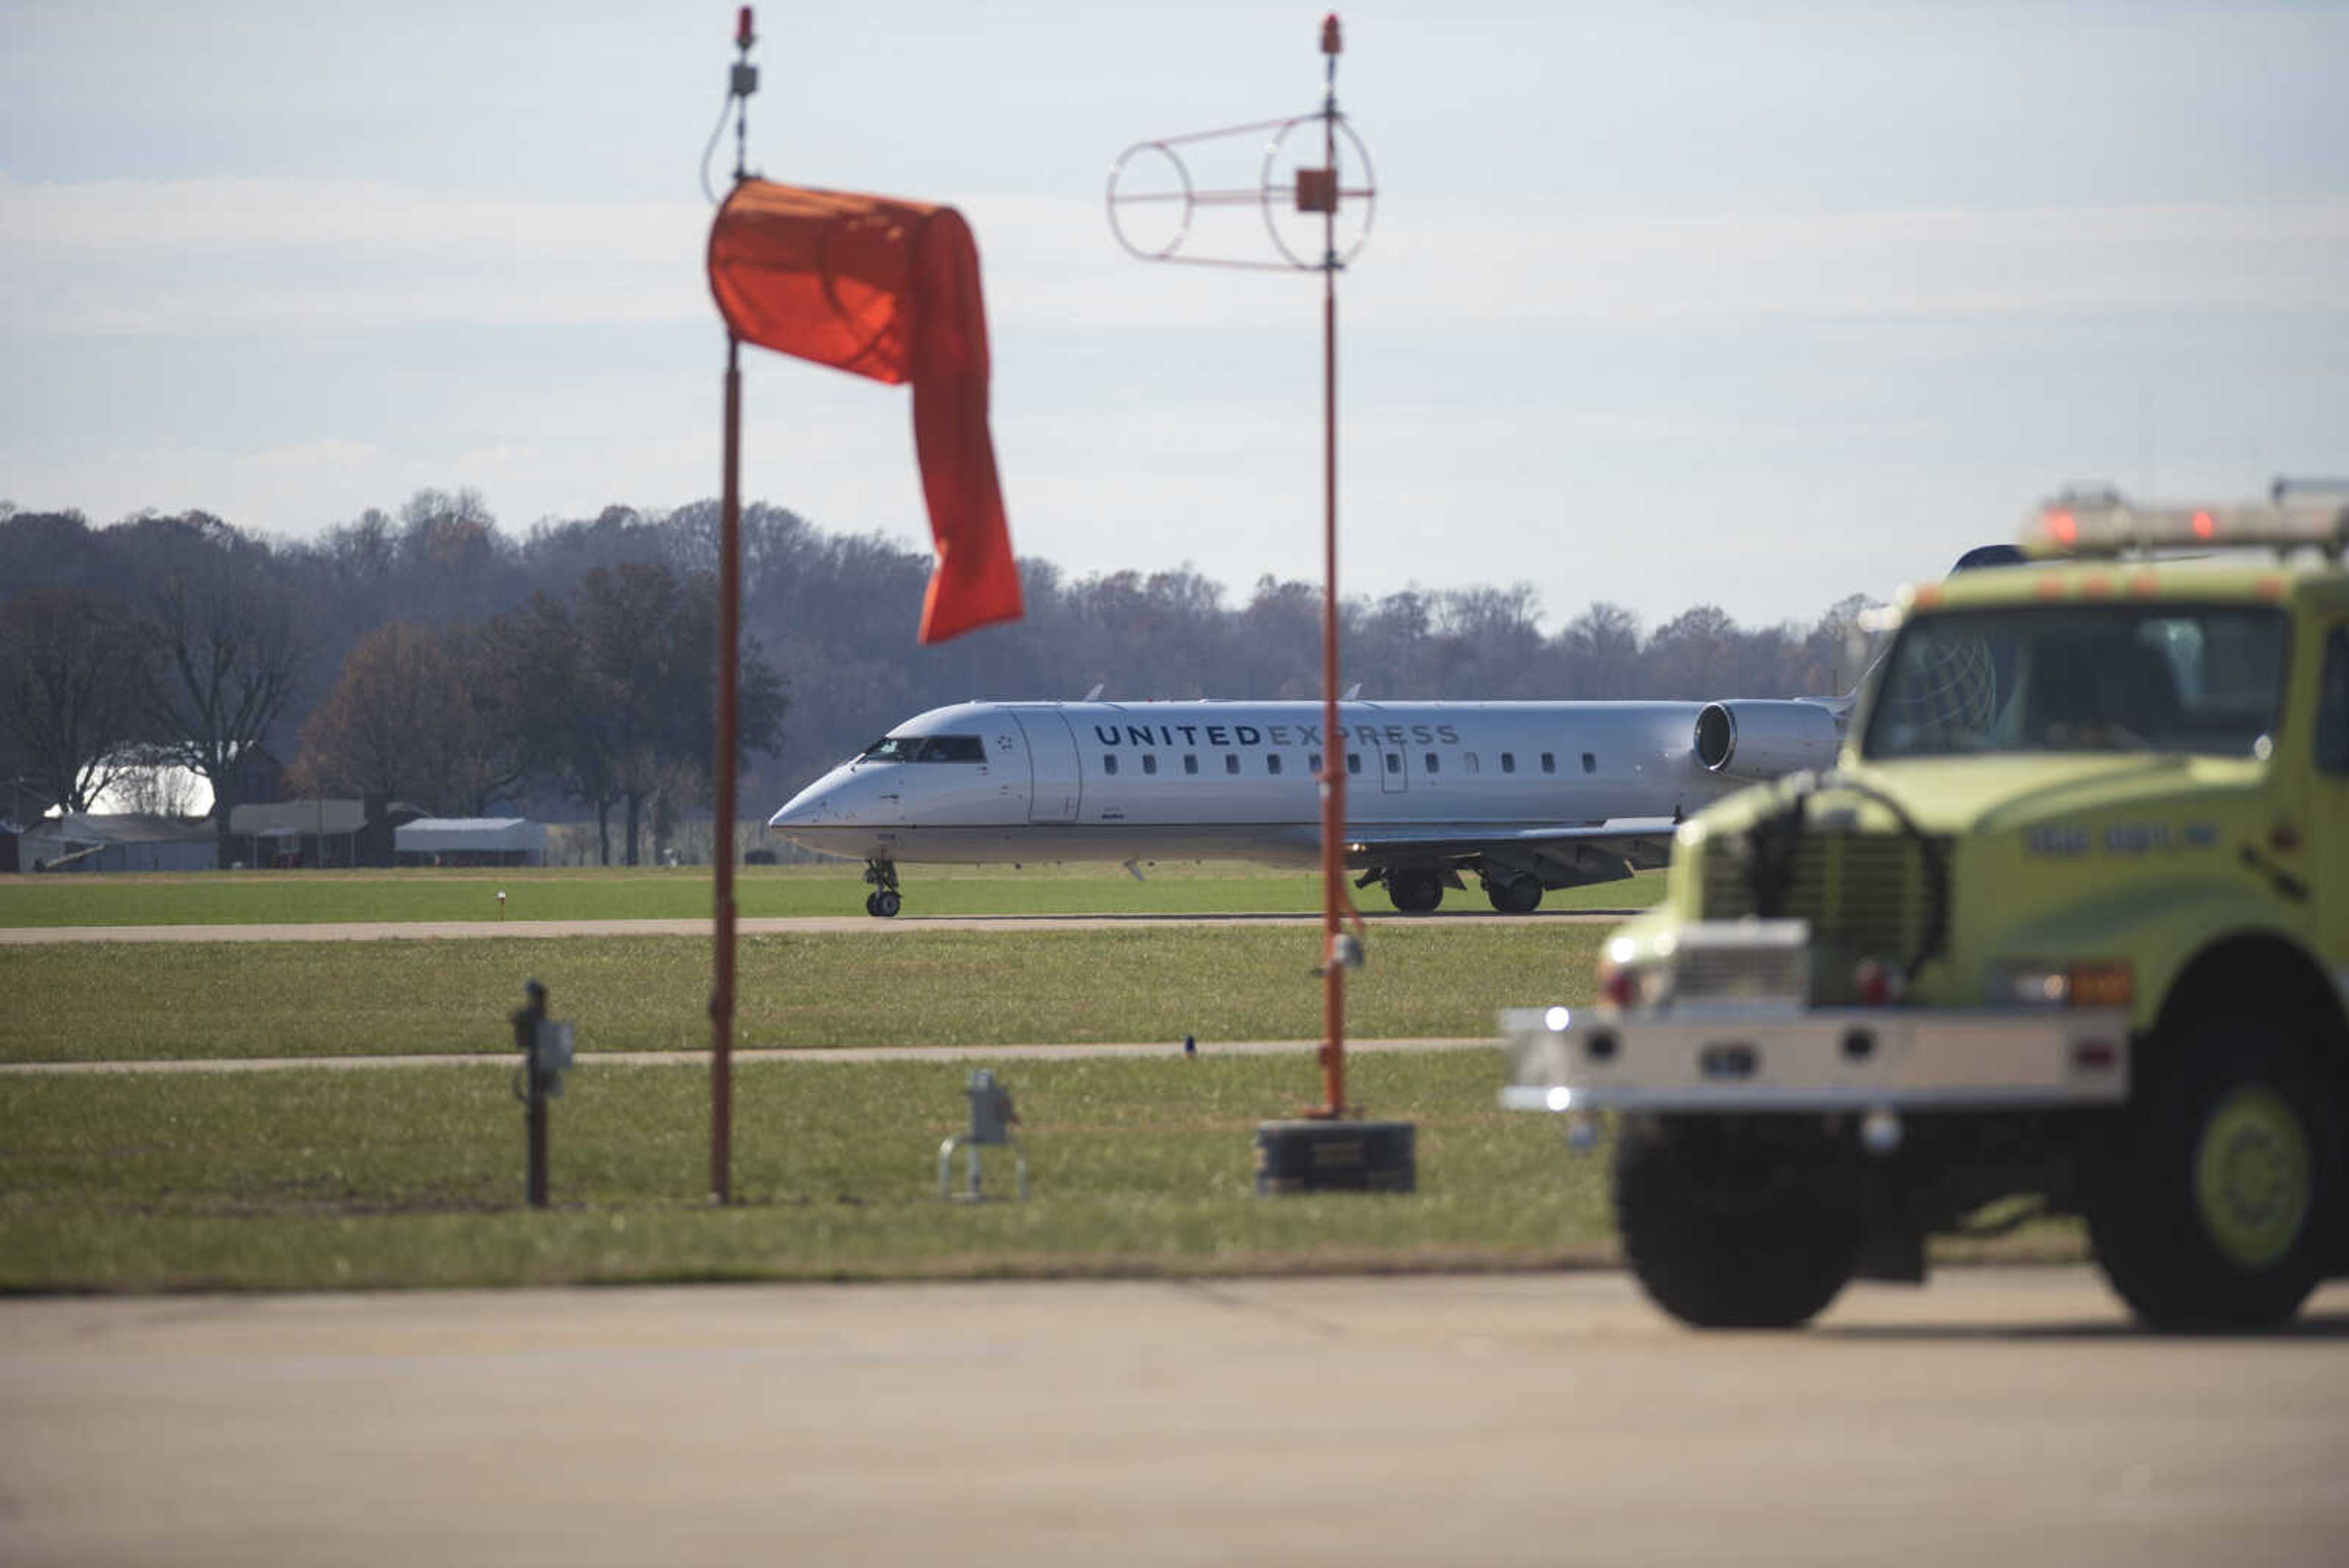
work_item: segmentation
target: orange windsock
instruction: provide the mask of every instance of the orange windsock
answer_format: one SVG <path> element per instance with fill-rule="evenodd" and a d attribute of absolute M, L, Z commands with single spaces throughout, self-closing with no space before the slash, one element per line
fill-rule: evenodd
<path fill-rule="evenodd" d="M 1022 614 L 1022 602 L 988 427 L 989 358 L 976 244 L 966 221 L 951 208 L 750 181 L 740 182 L 716 215 L 707 260 L 713 295 L 731 331 L 744 341 L 889 383 L 912 382 L 916 443 L 937 558 L 925 603 L 918 640 L 928 644 Z"/>

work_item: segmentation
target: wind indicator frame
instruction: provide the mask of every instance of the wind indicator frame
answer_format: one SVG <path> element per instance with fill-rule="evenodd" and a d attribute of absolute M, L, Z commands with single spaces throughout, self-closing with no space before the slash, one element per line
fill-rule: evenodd
<path fill-rule="evenodd" d="M 1362 962 L 1361 922 L 1345 889 L 1346 752 L 1340 717 L 1336 278 L 1366 247 L 1374 220 L 1377 189 L 1368 150 L 1338 107 L 1334 78 L 1342 45 L 1340 21 L 1334 12 L 1324 17 L 1319 36 L 1326 73 L 1320 107 L 1307 114 L 1135 142 L 1120 154 L 1110 171 L 1104 201 L 1109 224 L 1119 245 L 1139 260 L 1249 271 L 1320 273 L 1323 279 L 1324 457 L 1323 768 L 1319 778 L 1323 910 L 1324 1034 L 1319 1053 L 1324 1100 L 1304 1116 L 1327 1121 L 1347 1117 L 1344 1048 L 1344 972 Z M 1277 257 L 1186 253 L 1200 211 L 1257 207 Z M 1266 141 L 1253 185 L 1203 189 L 1193 180 L 1185 151 L 1258 135 Z M 1318 260 L 1298 254 L 1278 221 L 1284 211 L 1319 216 L 1321 245 Z M 1298 130 L 1319 125 L 1322 163 L 1295 168 L 1293 184 L 1279 180 L 1286 149 Z M 1148 207 L 1176 213 L 1171 236 L 1156 244 L 1138 243 L 1127 230 L 1127 216 Z M 1174 184 L 1164 190 L 1136 189 L 1139 171 L 1155 160 L 1172 169 Z M 1361 215 L 1360 228 L 1340 250 L 1339 213 L 1350 202 Z M 1340 146 L 1350 152 L 1361 175 L 1349 182 Z"/>

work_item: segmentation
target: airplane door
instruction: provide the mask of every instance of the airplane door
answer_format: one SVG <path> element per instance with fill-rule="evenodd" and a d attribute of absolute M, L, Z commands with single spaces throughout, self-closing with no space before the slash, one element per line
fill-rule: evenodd
<path fill-rule="evenodd" d="M 1047 710 L 1014 712 L 1026 739 L 1031 775 L 1031 791 L 1029 819 L 1032 823 L 1074 822 L 1078 819 L 1081 794 L 1081 783 L 1075 741 L 1065 716 Z"/>
<path fill-rule="evenodd" d="M 1392 794 L 1405 793 L 1407 789 L 1409 757 L 1406 746 L 1402 742 L 1390 740 L 1381 743 L 1374 752 L 1382 793 Z"/>

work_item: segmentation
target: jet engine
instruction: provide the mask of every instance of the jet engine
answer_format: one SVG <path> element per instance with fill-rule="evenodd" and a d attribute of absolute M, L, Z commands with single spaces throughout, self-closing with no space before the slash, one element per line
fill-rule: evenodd
<path fill-rule="evenodd" d="M 1709 703 L 1699 711 L 1694 729 L 1694 753 L 1700 764 L 1710 773 L 1730 778 L 1765 780 L 1803 768 L 1826 768 L 1835 761 L 1843 731 L 1831 707 L 1812 701 L 1753 700 Z"/>

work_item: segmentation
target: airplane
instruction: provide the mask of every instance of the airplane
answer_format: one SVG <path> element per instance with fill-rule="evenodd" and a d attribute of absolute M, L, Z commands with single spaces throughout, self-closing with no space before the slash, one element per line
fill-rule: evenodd
<path fill-rule="evenodd" d="M 897 867 L 922 863 L 1123 862 L 1138 877 L 1140 860 L 1218 858 L 1319 865 L 1324 709 L 1320 701 L 963 702 L 914 716 L 800 792 L 770 818 L 770 826 L 800 846 L 864 861 L 868 914 L 894 918 L 903 905 Z M 1360 887 L 1381 884 L 1399 912 L 1430 914 L 1473 873 L 1496 911 L 1530 914 L 1548 890 L 1613 880 L 1667 863 L 1673 828 L 1685 814 L 1745 784 L 1833 762 L 1850 711 L 1850 698 L 1714 701 L 1343 701 L 1340 711 L 1349 815 L 1344 857 Z"/>

